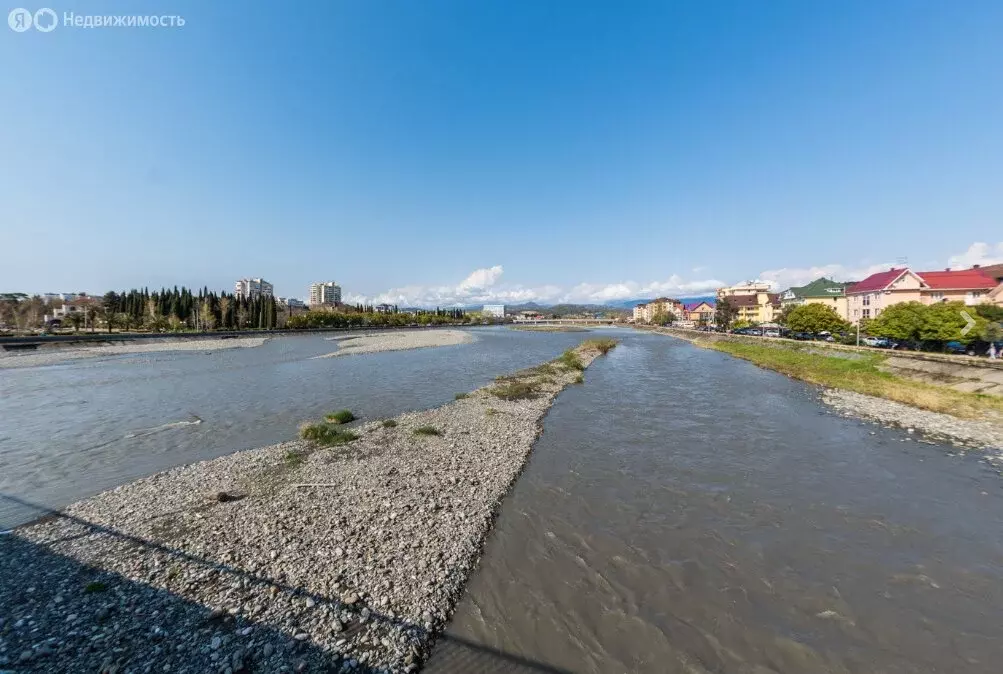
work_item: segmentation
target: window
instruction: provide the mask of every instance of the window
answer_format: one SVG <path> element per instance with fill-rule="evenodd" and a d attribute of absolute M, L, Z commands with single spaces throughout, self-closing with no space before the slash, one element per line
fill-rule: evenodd
<path fill-rule="evenodd" d="M 939 301 L 944 299 L 944 293 L 940 292 L 935 292 L 930 295 L 931 299 L 935 301 Z"/>
<path fill-rule="evenodd" d="M 867 295 L 863 297 L 863 305 L 865 306 L 869 306 L 870 304 L 870 295 Z"/>
<path fill-rule="evenodd" d="M 854 310 L 853 315 L 855 319 L 859 317 L 860 311 L 861 310 L 855 309 Z"/>
<path fill-rule="evenodd" d="M 870 309 L 863 309 L 863 318 L 869 318 L 870 316 Z"/>

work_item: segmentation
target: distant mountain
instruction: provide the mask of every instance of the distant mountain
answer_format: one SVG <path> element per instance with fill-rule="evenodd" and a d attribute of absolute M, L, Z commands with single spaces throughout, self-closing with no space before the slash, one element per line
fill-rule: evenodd
<path fill-rule="evenodd" d="M 506 314 L 516 314 L 523 311 L 537 311 L 543 314 L 561 316 L 577 314 L 594 314 L 621 315 L 627 313 L 627 309 L 623 307 L 617 307 L 609 305 L 583 304 L 566 304 L 544 305 L 533 302 L 515 305 L 506 305 Z"/>
<path fill-rule="evenodd" d="M 607 306 L 627 309 L 631 309 L 638 304 L 651 302 L 654 298 L 640 298 L 636 299 L 632 299 L 607 302 Z M 716 299 L 716 295 L 689 296 L 675 295 L 673 297 L 687 304 L 694 303 L 698 303 L 704 301 L 713 303 Z"/>

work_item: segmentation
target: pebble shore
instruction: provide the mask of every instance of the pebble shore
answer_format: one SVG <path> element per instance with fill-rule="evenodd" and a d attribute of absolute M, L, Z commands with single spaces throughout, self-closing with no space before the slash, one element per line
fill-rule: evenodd
<path fill-rule="evenodd" d="M 473 335 L 466 331 L 447 329 L 387 332 L 342 336 L 329 340 L 339 342 L 339 351 L 315 357 L 326 358 L 350 355 L 457 345 L 475 341 Z"/>
<path fill-rule="evenodd" d="M 126 354 L 185 351 L 211 351 L 225 349 L 259 347 L 267 341 L 267 337 L 245 337 L 237 339 L 186 339 L 173 341 L 167 340 L 152 340 L 140 342 L 119 342 L 98 346 L 71 348 L 51 348 L 29 352 L 0 353 L 0 369 L 43 366 L 73 360 L 88 358 L 107 357 Z"/>
<path fill-rule="evenodd" d="M 981 449 L 1003 448 L 1003 428 L 999 425 L 984 421 L 962 419 L 945 414 L 925 410 L 893 401 L 845 390 L 827 389 L 822 392 L 822 400 L 843 415 L 861 417 L 881 424 L 900 427 L 920 433 L 929 438 L 962 446 Z"/>
<path fill-rule="evenodd" d="M 410 672 L 418 669 L 448 618 L 478 558 L 498 505 L 524 466 L 548 408 L 562 388 L 581 379 L 578 369 L 553 368 L 533 375 L 534 396 L 516 400 L 501 399 L 486 387 L 442 407 L 351 427 L 360 439 L 339 447 L 321 448 L 299 441 L 238 453 L 154 475 L 80 502 L 51 517 L 0 536 L 0 669 L 21 672 L 349 672 Z M 579 360 L 587 367 L 599 353 L 579 346 Z"/>

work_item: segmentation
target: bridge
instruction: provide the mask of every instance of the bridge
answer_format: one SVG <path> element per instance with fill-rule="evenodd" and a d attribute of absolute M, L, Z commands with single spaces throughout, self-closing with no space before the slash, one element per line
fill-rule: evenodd
<path fill-rule="evenodd" d="M 539 319 L 518 319 L 513 322 L 513 325 L 610 325 L 617 324 L 619 321 L 613 318 L 577 318 L 573 319 L 561 318 L 541 318 Z"/>

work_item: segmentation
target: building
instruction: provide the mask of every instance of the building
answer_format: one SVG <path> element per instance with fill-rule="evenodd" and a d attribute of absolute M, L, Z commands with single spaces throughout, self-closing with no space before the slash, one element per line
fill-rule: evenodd
<path fill-rule="evenodd" d="M 285 305 L 291 309 L 297 309 L 306 307 L 306 303 L 299 299 L 295 298 L 286 298 L 280 297 L 276 298 L 279 304 Z"/>
<path fill-rule="evenodd" d="M 715 306 L 707 301 L 701 301 L 701 302 L 685 304 L 683 308 L 684 314 L 684 320 L 696 324 L 707 325 L 713 323 L 715 311 Z"/>
<path fill-rule="evenodd" d="M 820 304 L 831 307 L 843 320 L 849 320 L 849 310 L 846 289 L 854 283 L 848 282 L 838 282 L 822 277 L 804 286 L 789 288 L 780 295 L 781 309 L 785 310 L 792 307 L 808 304 Z"/>
<path fill-rule="evenodd" d="M 639 303 L 633 309 L 633 319 L 635 323 L 645 323 L 650 321 L 650 312 L 647 303 Z"/>
<path fill-rule="evenodd" d="M 395 313 L 395 306 L 390 304 L 382 303 L 374 307 L 374 311 L 377 313 L 386 314 Z"/>
<path fill-rule="evenodd" d="M 260 278 L 246 278 L 235 281 L 235 288 L 234 293 L 238 298 L 253 299 L 258 299 L 262 297 L 269 297 L 273 296 L 273 288 L 272 284 Z"/>
<path fill-rule="evenodd" d="M 884 309 L 899 303 L 913 301 L 929 304 L 958 301 L 971 305 L 992 301 L 992 294 L 999 283 L 984 271 L 992 268 L 976 268 L 954 271 L 947 269 L 942 271 L 914 272 L 907 268 L 892 268 L 887 271 L 875 273 L 846 289 L 848 301 L 848 319 L 855 324 L 862 319 L 876 318 Z"/>
<path fill-rule="evenodd" d="M 342 299 L 342 294 L 341 287 L 335 282 L 331 281 L 329 282 L 316 282 L 311 284 L 309 288 L 309 305 L 314 306 L 324 305 L 333 306 L 341 305 Z"/>
<path fill-rule="evenodd" d="M 505 305 L 499 304 L 495 305 L 484 305 L 482 309 L 482 315 L 497 318 L 504 318 L 505 314 Z"/>
<path fill-rule="evenodd" d="M 718 303 L 725 301 L 737 310 L 736 320 L 759 324 L 772 322 L 779 316 L 781 309 L 780 294 L 770 292 L 771 288 L 770 283 L 759 281 L 750 281 L 737 285 L 718 289 L 716 293 Z"/>

